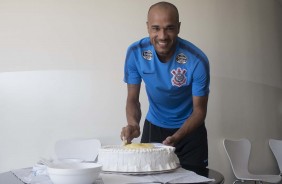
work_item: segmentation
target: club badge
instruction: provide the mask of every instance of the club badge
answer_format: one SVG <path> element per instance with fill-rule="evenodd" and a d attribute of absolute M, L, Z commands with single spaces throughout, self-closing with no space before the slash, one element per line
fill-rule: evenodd
<path fill-rule="evenodd" d="M 176 57 L 176 61 L 181 64 L 185 64 L 187 62 L 188 58 L 182 53 L 178 54 Z"/>
<path fill-rule="evenodd" d="M 148 60 L 149 62 L 152 58 L 152 54 L 153 56 L 152 51 L 148 50 L 147 51 L 143 51 L 142 55 L 144 59 Z"/>
<path fill-rule="evenodd" d="M 186 69 L 176 68 L 178 69 L 173 69 L 171 72 L 173 76 L 172 77 L 171 81 L 173 86 L 175 86 L 180 87 L 186 83 L 187 79 L 185 75 L 187 71 Z"/>

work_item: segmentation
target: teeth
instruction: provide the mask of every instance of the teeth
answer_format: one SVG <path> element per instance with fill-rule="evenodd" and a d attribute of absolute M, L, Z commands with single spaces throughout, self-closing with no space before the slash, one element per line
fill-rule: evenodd
<path fill-rule="evenodd" d="M 166 42 L 158 42 L 160 43 L 158 44 L 163 46 L 167 44 Z"/>

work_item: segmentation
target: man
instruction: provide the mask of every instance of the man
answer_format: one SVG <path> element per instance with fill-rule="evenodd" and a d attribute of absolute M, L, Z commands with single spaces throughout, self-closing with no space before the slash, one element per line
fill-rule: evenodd
<path fill-rule="evenodd" d="M 144 38 L 139 41 L 132 44 L 128 49 L 125 63 L 124 76 L 124 80 L 127 84 L 128 88 L 128 93 L 126 107 L 127 126 L 122 128 L 121 138 L 125 138 L 128 143 L 140 136 L 140 129 L 139 124 L 141 117 L 141 111 L 139 99 L 141 81 L 144 81 L 149 102 L 149 108 L 144 125 L 141 142 L 158 142 L 167 145 L 174 146 L 181 165 L 204 167 L 208 166 L 208 155 L 207 134 L 204 121 L 206 116 L 209 90 L 209 65 L 208 60 L 204 53 L 191 43 L 178 37 L 180 26 L 178 10 L 173 4 L 166 2 L 160 2 L 151 6 L 148 12 L 147 23 L 149 38 Z"/>

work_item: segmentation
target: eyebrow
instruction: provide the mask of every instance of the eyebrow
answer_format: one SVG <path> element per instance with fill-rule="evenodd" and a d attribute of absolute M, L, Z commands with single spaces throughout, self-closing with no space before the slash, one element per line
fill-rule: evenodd
<path fill-rule="evenodd" d="M 174 29 L 178 26 L 172 25 L 168 25 L 162 28 L 166 30 L 169 29 Z M 160 29 L 162 27 L 158 25 L 151 25 L 151 28 L 156 28 Z"/>
<path fill-rule="evenodd" d="M 176 27 L 176 25 L 169 25 L 165 26 L 165 28 L 169 28 Z M 161 27 L 158 25 L 151 25 L 151 27 Z"/>

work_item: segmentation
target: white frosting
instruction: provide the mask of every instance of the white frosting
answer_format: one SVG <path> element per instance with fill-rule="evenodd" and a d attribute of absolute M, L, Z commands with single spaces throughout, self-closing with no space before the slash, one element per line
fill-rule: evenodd
<path fill-rule="evenodd" d="M 99 151 L 98 159 L 98 163 L 102 163 L 102 171 L 127 172 L 143 172 L 158 171 L 169 170 L 177 168 L 178 164 L 178 159 L 174 152 L 175 148 L 170 146 L 156 146 L 152 148 L 133 149 L 129 149 L 122 146 L 114 145 L 116 146 L 103 146 Z"/>

